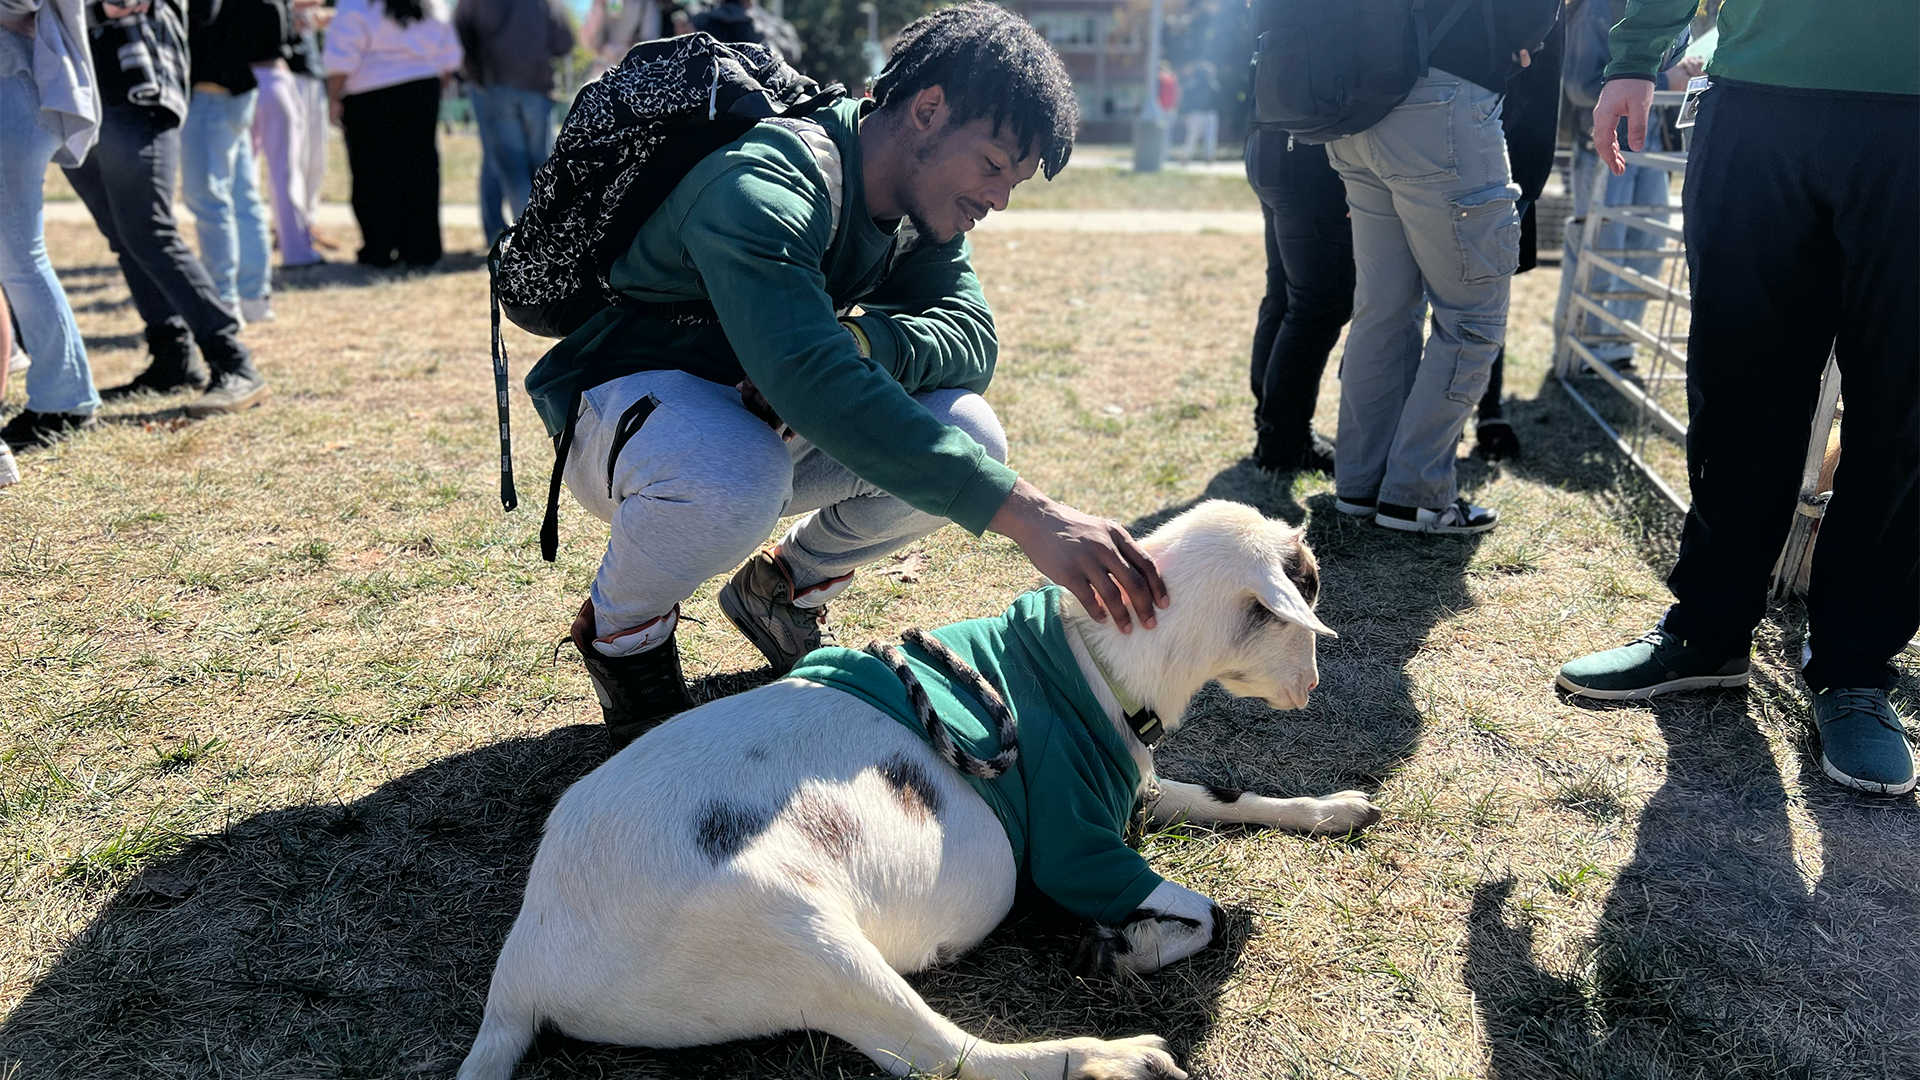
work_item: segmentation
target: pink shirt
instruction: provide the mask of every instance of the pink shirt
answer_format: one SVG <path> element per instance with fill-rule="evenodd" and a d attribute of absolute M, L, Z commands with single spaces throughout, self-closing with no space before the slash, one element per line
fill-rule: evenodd
<path fill-rule="evenodd" d="M 324 61 L 328 73 L 346 75 L 345 94 L 354 94 L 440 76 L 458 70 L 462 60 L 462 50 L 441 0 L 423 0 L 426 16 L 402 27 L 387 16 L 380 0 L 340 0 L 327 34 Z"/>

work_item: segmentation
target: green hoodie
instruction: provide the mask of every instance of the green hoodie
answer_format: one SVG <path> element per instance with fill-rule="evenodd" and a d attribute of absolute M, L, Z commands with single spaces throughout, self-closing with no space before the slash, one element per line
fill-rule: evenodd
<path fill-rule="evenodd" d="M 1719 41 L 1707 70 L 1709 75 L 1769 86 L 1812 90 L 1907 95 L 1920 94 L 1920 3 L 1915 0 L 1729 0 L 1719 11 Z M 1605 77 L 1653 78 L 1665 53 L 1696 12 L 1696 0 L 1628 0 L 1624 19 L 1613 28 L 1609 40 L 1612 58 Z"/>
<path fill-rule="evenodd" d="M 1137 805 L 1141 776 L 1122 734 L 1087 685 L 1068 644 L 1060 611 L 1063 589 L 1051 586 L 1019 596 L 1003 616 L 958 623 L 931 633 L 1001 690 L 1019 728 L 1017 764 L 995 780 L 965 777 L 995 811 L 1007 833 L 1021 877 L 1080 918 L 1116 926 L 1164 881 L 1124 839 Z M 925 738 L 899 677 L 884 662 L 862 651 L 825 647 L 806 656 L 790 675 L 860 697 Z M 936 711 L 962 749 L 984 760 L 1000 752 L 994 724 L 975 697 L 916 647 L 901 647 Z"/>
<path fill-rule="evenodd" d="M 987 389 L 998 348 L 991 314 L 973 271 L 964 234 L 944 244 L 905 244 L 898 222 L 876 222 L 866 214 L 859 127 L 862 104 L 844 100 L 814 115 L 840 150 L 844 180 L 838 229 L 821 167 L 798 134 L 767 122 L 696 164 L 642 228 L 632 246 L 612 267 L 609 283 L 626 295 L 651 303 L 710 299 L 720 324 L 684 325 L 615 306 L 600 313 L 548 352 L 527 376 L 527 388 L 551 435 L 559 433 L 574 393 L 631 373 L 678 369 L 729 386 L 749 377 L 789 426 L 857 475 L 925 512 L 953 520 L 976 534 L 983 532 L 1012 489 L 1016 477 L 959 428 L 942 424 L 908 395 L 937 388 Z M 872 344 L 869 359 L 835 315 L 857 304 L 865 311 L 855 321 Z"/>

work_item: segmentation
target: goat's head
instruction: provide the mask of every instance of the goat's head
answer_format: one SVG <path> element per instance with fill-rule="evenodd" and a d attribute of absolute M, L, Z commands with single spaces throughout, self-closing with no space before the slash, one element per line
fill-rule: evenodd
<path fill-rule="evenodd" d="M 1165 579 L 1173 606 L 1156 614 L 1157 628 L 1121 635 L 1109 625 L 1082 626 L 1095 650 L 1114 665 L 1116 675 L 1168 720 L 1178 716 L 1199 687 L 1212 679 L 1237 696 L 1261 698 L 1278 709 L 1303 708 L 1317 683 L 1316 636 L 1336 636 L 1312 611 L 1319 589 L 1318 565 L 1300 530 L 1241 504 L 1213 499 L 1193 507 L 1141 540 Z"/>

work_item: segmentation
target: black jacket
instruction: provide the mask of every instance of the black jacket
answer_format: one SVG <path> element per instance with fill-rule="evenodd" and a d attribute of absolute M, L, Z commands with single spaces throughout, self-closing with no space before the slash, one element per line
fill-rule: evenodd
<path fill-rule="evenodd" d="M 463 49 L 463 73 L 469 81 L 483 87 L 502 86 L 545 95 L 553 90 L 552 61 L 572 51 L 575 34 L 555 0 L 459 0 L 452 19 Z"/>
<path fill-rule="evenodd" d="M 146 11 L 116 19 L 107 17 L 102 0 L 88 0 L 87 9 L 90 49 L 104 106 L 129 105 L 160 109 L 172 115 L 176 123 L 185 119 L 189 97 L 189 20 L 197 24 L 209 22 L 218 14 L 219 0 L 192 0 L 191 11 L 179 0 L 153 0 Z"/>
<path fill-rule="evenodd" d="M 1432 48 L 1429 65 L 1498 93 L 1506 92 L 1509 80 L 1522 69 L 1511 57 L 1521 49 L 1538 51 L 1546 42 L 1560 15 L 1561 0 L 1464 0 L 1469 6 L 1454 28 Z M 1453 4 L 1447 0 L 1428 0 L 1425 6 L 1430 22 L 1437 24 Z"/>
<path fill-rule="evenodd" d="M 284 0 L 220 0 L 210 19 L 189 28 L 191 83 L 212 82 L 233 93 L 240 94 L 258 87 L 250 65 L 281 59 L 283 46 L 292 29 L 292 13 Z"/>

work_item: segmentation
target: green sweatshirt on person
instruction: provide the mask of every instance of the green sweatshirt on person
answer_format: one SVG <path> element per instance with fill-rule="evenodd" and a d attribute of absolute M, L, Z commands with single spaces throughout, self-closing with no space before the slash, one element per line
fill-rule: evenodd
<path fill-rule="evenodd" d="M 1737 81 L 1795 89 L 1903 95 L 1920 94 L 1920 3 L 1915 0 L 1727 0 L 1718 17 L 1719 41 L 1706 73 Z M 1665 53 L 1696 12 L 1696 0 L 1628 0 L 1625 18 L 1610 31 L 1611 59 L 1605 77 L 1653 78 Z"/>
<path fill-rule="evenodd" d="M 915 507 L 981 534 L 1010 493 L 1016 477 L 962 430 L 941 423 L 909 394 L 938 389 L 986 390 L 998 351 L 992 318 L 961 235 L 944 244 L 904 242 L 899 222 L 877 223 L 866 212 L 858 123 L 863 105 L 844 100 L 814 114 L 839 149 L 844 181 L 837 233 L 828 188 L 814 154 L 794 131 L 766 122 L 696 164 L 641 229 L 630 249 L 614 263 L 608 279 L 618 291 L 649 303 L 710 299 L 720 323 L 686 326 L 617 306 L 601 312 L 549 351 L 527 376 L 526 386 L 551 435 L 560 432 L 575 393 L 635 372 L 676 369 L 728 386 L 749 377 L 788 426 L 856 474 Z M 857 303 L 865 313 L 854 319 L 872 344 L 869 359 L 836 316 Z"/>
<path fill-rule="evenodd" d="M 1124 839 L 1139 797 L 1140 773 L 1124 738 L 1087 685 L 1069 646 L 1060 612 L 1064 590 L 1051 586 L 1019 596 L 1002 616 L 953 624 L 931 633 L 1000 689 L 1018 724 L 1018 761 L 993 781 L 963 776 L 993 809 L 1008 834 L 1019 876 L 1078 917 L 1117 926 L 1164 881 Z M 926 738 L 898 676 L 882 661 L 864 652 L 835 647 L 819 649 L 804 658 L 790 675 L 857 696 Z M 915 646 L 901 647 L 934 708 L 959 746 L 983 760 L 1000 752 L 994 724 L 973 694 Z"/>

